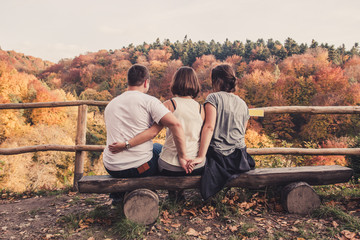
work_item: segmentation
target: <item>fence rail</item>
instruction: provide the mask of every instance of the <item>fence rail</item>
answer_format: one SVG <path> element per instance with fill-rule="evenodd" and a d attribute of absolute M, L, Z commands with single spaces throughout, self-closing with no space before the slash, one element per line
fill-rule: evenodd
<path fill-rule="evenodd" d="M 263 110 L 265 114 L 273 114 L 296 113 L 323 114 L 360 114 L 360 106 L 276 106 L 272 107 L 252 108 L 255 110 Z M 104 101 L 82 100 L 77 101 L 55 102 L 24 103 L 0 104 L 0 109 L 16 109 L 39 108 L 66 107 L 86 105 L 91 106 L 106 106 L 110 101 Z"/>
<path fill-rule="evenodd" d="M 360 155 L 360 148 L 326 148 L 318 149 L 296 148 L 247 148 L 247 152 L 252 155 Z M 0 155 L 14 155 L 27 153 L 41 151 L 59 151 L 70 152 L 85 151 L 102 152 L 106 146 L 104 145 L 37 145 L 33 146 L 29 146 L 16 148 L 0 148 Z"/>
<path fill-rule="evenodd" d="M 77 185 L 78 181 L 83 175 L 83 170 L 85 155 L 84 155 L 86 151 L 92 151 L 101 152 L 106 147 L 102 145 L 86 145 L 86 127 L 88 106 L 105 106 L 110 102 L 106 101 L 81 100 L 79 101 L 55 102 L 23 103 L 0 104 L 0 110 L 11 109 L 45 108 L 64 107 L 78 107 L 78 116 L 76 137 L 74 146 L 64 145 L 39 145 L 14 148 L 0 148 L 0 155 L 12 155 L 28 153 L 40 151 L 58 151 L 75 152 L 74 188 L 74 191 L 78 189 Z M 272 114 L 297 113 L 314 114 L 360 114 L 360 106 L 280 106 L 276 107 L 253 108 L 253 110 L 263 110 L 265 115 Z M 249 154 L 256 155 L 275 155 L 279 154 L 284 155 L 360 155 L 360 148 L 326 148 L 318 149 L 296 148 L 248 148 Z"/>

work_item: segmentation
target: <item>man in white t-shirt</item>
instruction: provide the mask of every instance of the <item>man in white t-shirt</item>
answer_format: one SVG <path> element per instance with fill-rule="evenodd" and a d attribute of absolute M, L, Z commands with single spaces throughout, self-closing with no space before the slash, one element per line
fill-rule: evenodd
<path fill-rule="evenodd" d="M 135 136 L 150 128 L 155 122 L 158 127 L 148 133 L 153 135 L 144 138 L 149 139 L 155 136 L 160 129 L 164 126 L 168 127 L 173 133 L 177 148 L 179 159 L 186 161 L 185 141 L 184 133 L 180 123 L 166 107 L 156 98 L 147 94 L 150 82 L 149 70 L 145 66 L 138 64 L 134 64 L 128 71 L 128 90 L 120 95 L 114 98 L 107 106 L 104 113 L 107 133 L 107 146 L 104 151 L 103 156 L 103 162 L 106 169 L 111 176 L 120 178 L 143 177 L 153 175 L 157 173 L 158 165 L 157 161 L 162 147 L 160 144 L 153 144 L 151 140 L 140 140 L 139 142 Z M 112 151 L 115 145 L 124 144 L 121 151 Z"/>

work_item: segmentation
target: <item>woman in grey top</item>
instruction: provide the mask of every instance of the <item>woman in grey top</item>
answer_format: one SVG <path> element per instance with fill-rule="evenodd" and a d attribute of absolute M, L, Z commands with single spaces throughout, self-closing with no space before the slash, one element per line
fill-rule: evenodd
<path fill-rule="evenodd" d="M 207 199 L 215 194 L 223 188 L 226 183 L 238 174 L 254 168 L 255 164 L 251 156 L 246 152 L 245 137 L 245 133 L 247 122 L 249 118 L 249 113 L 247 105 L 241 98 L 234 94 L 236 83 L 236 78 L 233 70 L 229 64 L 223 64 L 214 68 L 211 73 L 213 93 L 209 94 L 205 102 L 205 120 L 201 135 L 201 140 L 200 147 L 197 158 L 189 164 L 190 169 L 200 162 L 206 157 L 207 159 L 201 182 L 201 193 L 203 198 Z"/>

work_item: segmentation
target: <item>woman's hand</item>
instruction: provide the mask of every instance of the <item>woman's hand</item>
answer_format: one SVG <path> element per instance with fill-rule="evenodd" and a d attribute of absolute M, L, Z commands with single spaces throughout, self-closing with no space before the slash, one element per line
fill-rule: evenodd
<path fill-rule="evenodd" d="M 109 149 L 112 154 L 115 154 L 121 152 L 126 149 L 125 147 L 125 143 L 123 142 L 116 142 L 114 143 L 110 145 L 109 144 Z"/>
<path fill-rule="evenodd" d="M 188 166 L 188 162 L 191 161 L 185 158 L 180 158 L 179 156 L 178 160 L 179 159 L 180 166 L 185 170 L 186 174 L 191 173 L 191 171 L 189 171 Z"/>
<path fill-rule="evenodd" d="M 203 157 L 198 157 L 196 158 L 188 161 L 187 164 L 186 168 L 188 169 L 189 173 L 191 173 L 196 165 L 197 165 L 203 162 L 206 159 Z"/>

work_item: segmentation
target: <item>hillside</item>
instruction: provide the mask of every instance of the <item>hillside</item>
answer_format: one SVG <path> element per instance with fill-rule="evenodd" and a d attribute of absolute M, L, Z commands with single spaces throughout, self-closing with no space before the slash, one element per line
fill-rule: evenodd
<path fill-rule="evenodd" d="M 13 51 L 5 51 L 0 49 L 0 61 L 3 62 L 7 62 L 10 66 L 15 68 L 17 71 L 35 75 L 43 71 L 53 65 L 53 63 L 48 61 L 44 61 L 40 58 L 38 58 Z"/>
<path fill-rule="evenodd" d="M 67 101 L 79 99 L 109 100 L 126 90 L 126 71 L 134 62 L 146 65 L 151 73 L 151 84 L 149 93 L 163 100 L 168 99 L 171 95 L 169 88 L 172 77 L 177 68 L 183 65 L 190 65 L 195 69 L 202 87 L 198 101 L 202 103 L 211 89 L 210 72 L 213 66 L 222 62 L 226 62 L 232 65 L 239 79 L 237 93 L 251 107 L 302 105 L 329 106 L 360 105 L 360 64 L 359 47 L 356 45 L 347 51 L 343 46 L 338 48 L 313 41 L 311 45 L 299 44 L 288 37 L 283 45 L 279 41 L 259 39 L 255 42 L 226 41 L 223 43 L 198 41 L 194 42 L 186 38 L 181 42 L 157 41 L 136 46 L 131 45 L 117 50 L 103 50 L 78 56 L 72 59 L 64 59 L 55 64 L 33 57 L 11 51 L 0 51 L 0 103 Z M 348 147 L 360 145 L 360 119 L 355 115 L 320 115 L 284 114 L 274 115 L 270 118 L 252 118 L 249 123 L 246 139 L 247 147 L 305 147 L 309 148 Z M 77 108 L 64 108 L 17 110 L 1 110 L 0 121 L 0 147 L 5 148 L 44 144 L 74 145 Z M 14 191 L 22 191 L 34 189 L 51 189 L 72 184 L 74 158 L 72 153 L 58 152 L 38 152 L 13 156 L 2 156 L 0 163 L 0 189 L 8 189 Z M 350 161 L 343 156 L 256 156 L 257 167 L 269 166 L 273 167 L 328 164 L 348 165 Z M 87 144 L 105 144 L 105 127 L 102 114 L 103 109 L 89 107 Z M 104 171 L 100 153 L 89 152 L 84 172 L 96 174 Z"/>

